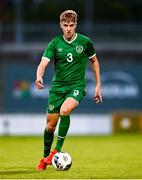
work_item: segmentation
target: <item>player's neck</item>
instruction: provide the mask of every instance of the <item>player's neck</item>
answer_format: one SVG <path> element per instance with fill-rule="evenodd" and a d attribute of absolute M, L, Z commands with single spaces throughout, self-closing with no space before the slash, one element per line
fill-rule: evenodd
<path fill-rule="evenodd" d="M 68 41 L 72 41 L 76 36 L 76 33 L 74 33 L 72 37 L 67 37 L 64 35 L 63 34 L 64 39 Z"/>
<path fill-rule="evenodd" d="M 65 37 L 67 36 L 63 35 L 64 40 L 68 42 L 71 42 L 75 40 L 77 36 L 77 33 L 73 33 L 75 34 L 71 37 Z"/>

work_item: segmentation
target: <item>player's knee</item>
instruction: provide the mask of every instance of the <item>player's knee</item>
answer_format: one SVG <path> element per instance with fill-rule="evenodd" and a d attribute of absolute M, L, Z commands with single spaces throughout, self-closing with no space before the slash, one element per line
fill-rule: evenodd
<path fill-rule="evenodd" d="M 70 110 L 67 108 L 61 108 L 60 113 L 60 115 L 69 115 L 70 114 Z"/>
<path fill-rule="evenodd" d="M 56 127 L 57 126 L 52 125 L 54 124 L 48 123 L 47 122 L 47 126 L 48 132 L 54 132 Z"/>

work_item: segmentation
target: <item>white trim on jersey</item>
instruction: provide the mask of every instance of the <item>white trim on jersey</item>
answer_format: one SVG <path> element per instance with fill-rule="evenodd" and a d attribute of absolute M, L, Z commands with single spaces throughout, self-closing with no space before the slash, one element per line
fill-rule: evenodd
<path fill-rule="evenodd" d="M 76 32 L 74 39 L 73 39 L 70 41 L 66 40 L 64 36 L 63 34 L 63 38 L 67 43 L 71 44 L 77 37 L 77 33 Z"/>
<path fill-rule="evenodd" d="M 90 57 L 88 58 L 90 59 L 94 57 L 95 55 L 96 57 L 96 53 Z"/>
<path fill-rule="evenodd" d="M 50 59 L 46 57 L 42 56 L 42 59 L 50 61 Z"/>

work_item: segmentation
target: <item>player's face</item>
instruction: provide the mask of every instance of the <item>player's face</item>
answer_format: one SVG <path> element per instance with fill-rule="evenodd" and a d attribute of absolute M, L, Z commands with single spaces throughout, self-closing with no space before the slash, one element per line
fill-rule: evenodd
<path fill-rule="evenodd" d="M 61 27 L 62 30 L 64 35 L 65 39 L 70 40 L 72 40 L 73 39 L 75 35 L 76 23 L 70 21 L 68 22 L 64 22 L 60 23 Z"/>

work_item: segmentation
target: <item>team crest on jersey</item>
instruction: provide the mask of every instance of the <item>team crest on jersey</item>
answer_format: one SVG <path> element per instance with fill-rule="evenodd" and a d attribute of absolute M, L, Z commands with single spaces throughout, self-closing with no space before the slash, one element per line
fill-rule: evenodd
<path fill-rule="evenodd" d="M 76 46 L 76 49 L 77 53 L 81 54 L 83 51 L 83 46 L 79 45 L 80 46 Z"/>
<path fill-rule="evenodd" d="M 51 111 L 54 109 L 54 105 L 49 104 L 48 109 L 49 107 L 50 112 Z"/>

